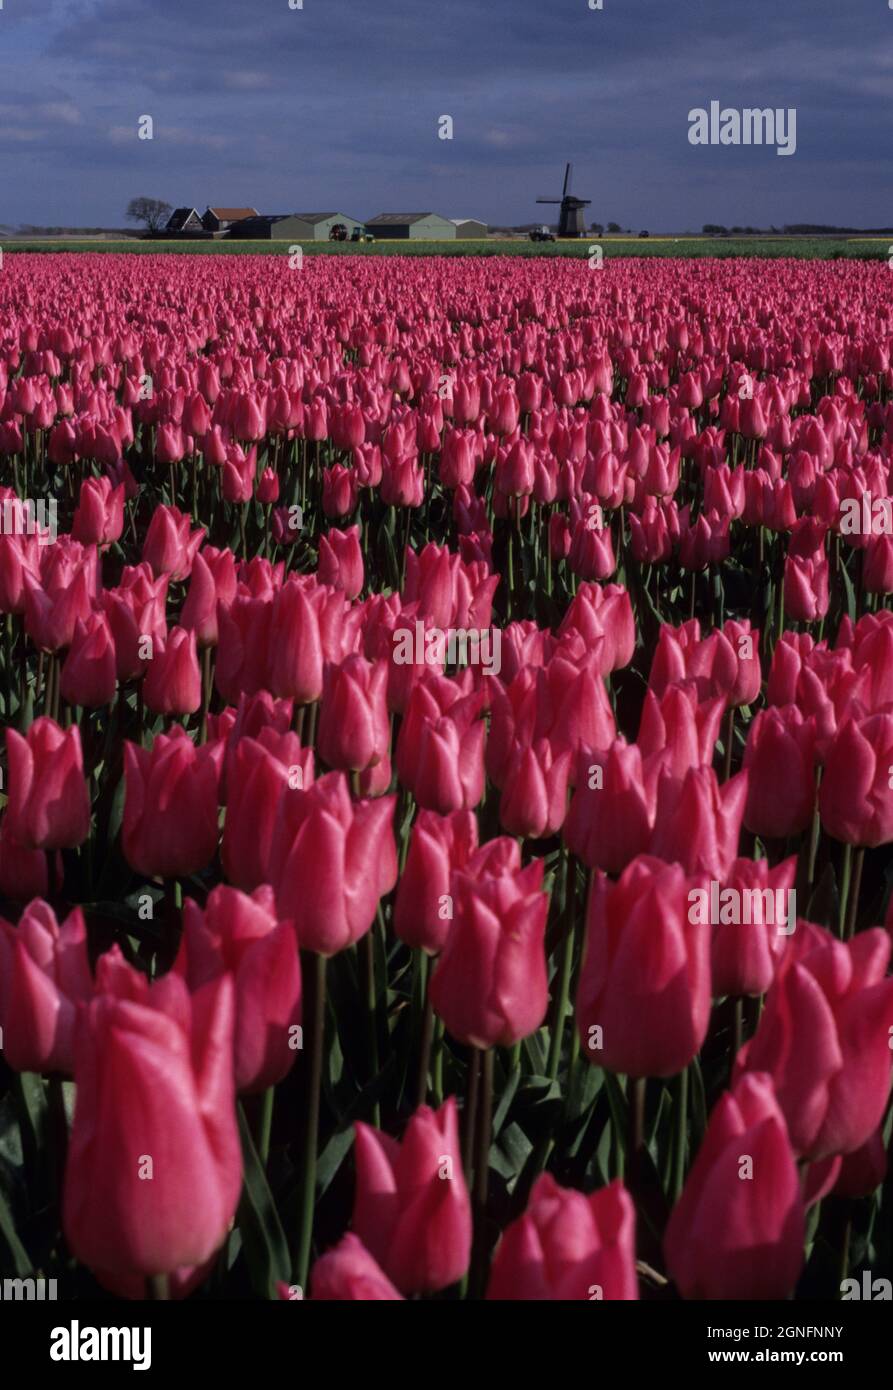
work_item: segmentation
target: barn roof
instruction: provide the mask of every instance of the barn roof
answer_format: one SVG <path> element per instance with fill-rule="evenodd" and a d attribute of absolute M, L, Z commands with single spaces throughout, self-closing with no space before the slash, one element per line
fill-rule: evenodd
<path fill-rule="evenodd" d="M 358 221 L 347 214 L 340 212 L 320 212 L 304 213 L 298 212 L 290 215 L 298 219 L 306 222 L 312 225 L 329 219 L 333 217 L 346 217 L 352 221 Z"/>
<path fill-rule="evenodd" d="M 293 214 L 282 213 L 284 214 L 259 214 L 243 219 L 238 219 L 241 221 L 246 221 L 254 223 L 262 222 L 267 223 L 277 222 L 293 216 Z"/>
<path fill-rule="evenodd" d="M 252 207 L 234 208 L 211 206 L 209 204 L 207 211 L 214 214 L 220 220 L 225 220 L 229 221 L 242 220 L 249 217 L 255 217 L 259 215 L 257 209 Z"/>
<path fill-rule="evenodd" d="M 314 225 L 327 220 L 332 217 L 345 218 L 349 221 L 355 222 L 358 220 L 342 213 L 284 213 L 282 214 L 259 214 L 243 220 L 253 224 L 262 223 L 274 223 L 284 220 L 297 220 L 309 225 Z"/>
<path fill-rule="evenodd" d="M 174 209 L 166 224 L 168 229 L 175 230 L 182 228 L 193 213 L 200 221 L 200 216 L 195 208 L 184 207 Z"/>
<path fill-rule="evenodd" d="M 438 214 L 430 212 L 417 212 L 415 213 L 382 213 L 368 220 L 366 225 L 402 225 L 411 224 L 430 217 L 437 217 L 442 221 L 447 221 Z"/>

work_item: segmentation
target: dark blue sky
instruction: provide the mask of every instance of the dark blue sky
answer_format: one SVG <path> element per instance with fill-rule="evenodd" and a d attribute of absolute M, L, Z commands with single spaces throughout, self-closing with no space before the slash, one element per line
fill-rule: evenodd
<path fill-rule="evenodd" d="M 290 10 L 288 0 L 4 0 L 0 26 L 0 224 L 122 225 L 126 201 L 141 193 L 179 204 L 248 204 L 270 212 L 335 209 L 364 219 L 380 211 L 430 210 L 498 222 L 532 221 L 552 210 L 536 208 L 535 198 L 558 192 L 566 158 L 575 162 L 575 191 L 594 200 L 588 218 L 652 231 L 694 229 L 706 221 L 761 225 L 814 221 L 868 226 L 893 225 L 893 16 L 887 0 L 604 0 L 602 11 L 590 11 L 587 0 L 304 0 L 303 10 Z M 692 147 L 688 141 L 688 112 L 715 100 L 730 106 L 797 108 L 797 152 L 787 159 L 764 147 Z M 137 121 L 143 113 L 154 116 L 155 140 L 137 140 Z M 454 140 L 437 139 L 437 121 L 445 113 L 454 119 Z"/>

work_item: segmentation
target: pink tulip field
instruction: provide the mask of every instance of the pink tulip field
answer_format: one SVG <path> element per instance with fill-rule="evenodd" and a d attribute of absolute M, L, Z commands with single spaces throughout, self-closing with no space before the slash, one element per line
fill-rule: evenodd
<path fill-rule="evenodd" d="M 891 1297 L 893 986 L 893 276 L 884 261 L 456 258 L 22 254 L 7 259 L 0 280 L 0 1281 L 53 1280 L 60 1299 L 81 1300 L 831 1302 Z"/>

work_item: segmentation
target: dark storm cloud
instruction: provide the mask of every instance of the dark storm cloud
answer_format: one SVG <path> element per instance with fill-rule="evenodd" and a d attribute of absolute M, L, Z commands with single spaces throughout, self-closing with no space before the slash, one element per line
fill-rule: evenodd
<path fill-rule="evenodd" d="M 176 203 L 243 202 L 278 211 L 326 204 L 362 217 L 393 207 L 434 208 L 448 215 L 479 215 L 493 222 L 536 218 L 535 198 L 558 190 L 565 158 L 574 159 L 577 191 L 593 198 L 592 218 L 660 229 L 696 227 L 706 220 L 756 223 L 815 220 L 875 224 L 888 223 L 891 164 L 885 130 L 893 69 L 893 14 L 885 0 L 840 5 L 837 0 L 605 0 L 601 12 L 579 0 L 305 0 L 301 11 L 276 0 L 29 0 L 8 0 L 0 18 L 0 70 L 7 76 L 0 105 L 0 166 L 7 195 L 1 219 L 118 224 L 128 197 L 144 191 Z M 728 106 L 797 107 L 797 154 L 784 160 L 767 148 L 694 148 L 688 144 L 688 110 L 716 99 Z M 146 113 L 155 119 L 155 140 L 137 141 L 137 119 Z M 446 113 L 454 119 L 454 140 L 437 140 L 437 118 Z"/>

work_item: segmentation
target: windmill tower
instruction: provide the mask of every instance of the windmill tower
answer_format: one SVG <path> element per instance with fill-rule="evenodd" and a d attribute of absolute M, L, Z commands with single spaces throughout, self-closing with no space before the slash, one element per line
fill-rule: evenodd
<path fill-rule="evenodd" d="M 573 165 L 567 162 L 561 199 L 550 199 L 540 198 L 536 200 L 538 204 L 560 204 L 559 225 L 558 236 L 563 237 L 579 237 L 587 234 L 582 209 L 591 204 L 591 200 L 584 200 L 570 194 Z"/>

